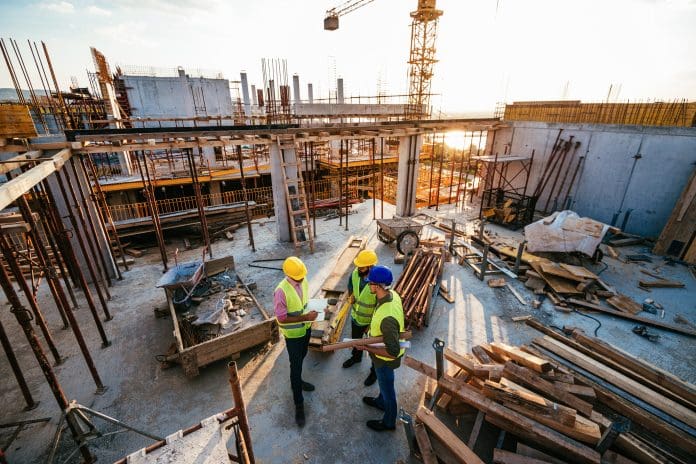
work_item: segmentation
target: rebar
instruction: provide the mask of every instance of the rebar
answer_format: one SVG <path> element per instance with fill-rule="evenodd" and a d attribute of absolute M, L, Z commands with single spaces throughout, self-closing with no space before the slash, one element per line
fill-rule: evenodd
<path fill-rule="evenodd" d="M 252 250 L 254 253 L 256 251 L 253 234 L 250 212 L 249 213 L 248 199 L 246 185 L 246 179 L 245 181 L 243 162 L 242 149 L 241 145 L 237 145 L 236 149 L 237 149 L 238 160 L 240 168 L 240 174 L 242 190 L 243 199 L 245 206 L 245 213 L 248 229 L 249 239 Z"/>
<path fill-rule="evenodd" d="M 34 401 L 21 369 L 18 363 L 10 342 L 5 331 L 1 321 L 0 322 L 0 343 L 2 345 L 21 391 L 27 405 L 25 410 L 31 410 L 37 407 L 39 403 Z"/>

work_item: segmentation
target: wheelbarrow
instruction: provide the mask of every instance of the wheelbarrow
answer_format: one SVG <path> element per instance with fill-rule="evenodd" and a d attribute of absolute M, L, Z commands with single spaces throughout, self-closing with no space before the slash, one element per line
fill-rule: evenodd
<path fill-rule="evenodd" d="M 155 287 L 169 289 L 172 293 L 173 304 L 187 308 L 192 304 L 190 298 L 194 291 L 205 275 L 205 257 L 206 247 L 203 251 L 203 255 L 201 261 L 195 261 L 187 263 L 178 264 L 177 260 L 178 248 L 175 253 L 175 266 L 167 271 L 159 280 Z"/>
<path fill-rule="evenodd" d="M 396 241 L 396 247 L 399 252 L 406 255 L 418 248 L 420 241 L 420 234 L 424 226 L 432 224 L 437 220 L 431 220 L 427 222 L 421 222 L 412 217 L 404 217 L 406 218 L 376 219 L 378 230 L 378 238 L 383 242 L 387 244 Z"/>

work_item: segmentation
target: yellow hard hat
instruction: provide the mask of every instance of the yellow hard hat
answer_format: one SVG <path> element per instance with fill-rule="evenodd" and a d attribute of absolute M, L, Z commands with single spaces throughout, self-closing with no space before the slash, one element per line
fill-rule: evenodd
<path fill-rule="evenodd" d="M 357 256 L 354 260 L 354 265 L 357 267 L 367 267 L 375 265 L 378 263 L 378 258 L 376 254 L 373 250 L 361 250 Z"/>
<path fill-rule="evenodd" d="M 289 277 L 295 280 L 302 280 L 307 274 L 307 269 L 303 261 L 296 257 L 292 256 L 284 260 L 282 268 L 285 274 Z"/>

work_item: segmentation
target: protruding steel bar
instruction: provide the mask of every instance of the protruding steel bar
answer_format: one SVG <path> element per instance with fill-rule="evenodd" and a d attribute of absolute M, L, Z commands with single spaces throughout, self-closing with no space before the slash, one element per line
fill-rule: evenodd
<path fill-rule="evenodd" d="M 56 177 L 64 200 L 67 207 L 68 216 L 82 252 L 89 272 L 102 307 L 107 322 L 112 319 L 112 317 L 109 312 L 107 303 L 101 291 L 96 273 L 93 264 L 89 258 L 82 234 L 74 214 L 69 206 L 69 202 L 63 179 L 62 180 L 61 171 L 56 171 Z M 83 290 L 87 295 L 87 286 L 86 282 L 82 282 Z M 84 277 L 80 271 L 81 278 L 85 278 Z M 78 263 L 76 259 L 75 263 Z"/>
<path fill-rule="evenodd" d="M 248 201 L 248 197 L 246 187 L 246 179 L 245 181 L 243 162 L 242 149 L 241 145 L 236 145 L 237 152 L 240 169 L 240 174 L 242 190 L 243 200 L 245 204 L 245 213 L 248 229 L 249 239 L 252 251 L 256 252 L 255 246 L 252 227 L 251 218 L 249 210 Z"/>
<path fill-rule="evenodd" d="M 32 291 L 28 286 L 13 250 L 13 248 L 5 234 L 0 234 L 0 248 L 7 264 L 8 264 L 25 297 L 31 308 L 34 318 L 42 333 L 51 352 L 56 364 L 60 365 L 63 361 L 58 351 L 43 314 L 40 309 Z"/>
<path fill-rule="evenodd" d="M 25 410 L 31 410 L 37 407 L 39 403 L 34 401 L 17 360 L 7 335 L 1 322 L 0 323 L 0 342 L 2 345 L 19 386 L 27 404 Z"/>
<path fill-rule="evenodd" d="M 198 180 L 198 175 L 192 148 L 191 150 L 187 150 L 188 160 L 193 189 L 200 221 L 205 245 L 207 248 L 210 258 L 213 258 L 212 250 L 203 201 L 201 193 L 200 183 Z M 198 145 L 198 152 L 201 153 L 202 149 Z"/>
<path fill-rule="evenodd" d="M 82 354 L 89 369 L 97 388 L 97 393 L 101 393 L 106 390 L 97 371 L 86 343 L 82 334 L 80 326 L 71 309 L 59 281 L 52 268 L 47 270 L 47 281 L 51 290 L 55 303 L 58 308 L 65 307 L 65 313 L 69 321 L 65 323 L 71 328 L 80 348 Z M 41 265 L 45 268 L 51 264 L 43 254 L 44 246 L 40 236 L 37 232 L 32 239 L 36 240 L 37 250 L 37 257 Z M 28 205 L 22 196 L 19 201 L 25 219 L 31 227 L 32 231 L 36 231 L 36 225 L 32 215 L 24 213 L 28 209 Z"/>
<path fill-rule="evenodd" d="M 0 266 L 0 283 L 11 306 L 10 312 L 14 314 L 21 327 L 52 392 L 61 411 L 63 411 L 68 408 L 68 401 L 48 360 L 34 331 L 31 324 L 31 317 L 30 313 L 22 304 L 3 266 Z M 94 459 L 86 445 L 80 446 L 80 452 L 85 462 L 92 463 Z M 74 438 L 77 439 L 78 433 L 74 423 L 68 422 L 70 428 Z"/>
<path fill-rule="evenodd" d="M 141 151 L 143 167 L 139 164 L 141 163 L 136 151 L 135 156 L 137 161 L 143 184 L 144 192 L 146 199 L 146 203 L 149 207 L 155 233 L 160 251 L 164 269 L 164 272 L 168 270 L 166 251 L 164 243 L 164 240 L 159 219 L 159 215 L 156 201 L 150 180 L 149 171 L 147 168 L 147 161 L 145 158 L 145 152 Z M 147 181 L 146 179 L 145 174 L 147 174 Z"/>
<path fill-rule="evenodd" d="M 77 210 L 89 245 L 98 268 L 103 278 L 105 278 L 109 287 L 113 285 L 103 254 L 96 245 L 97 233 L 92 216 L 89 212 L 89 207 L 82 186 L 78 172 L 75 165 L 74 158 L 72 158 L 67 162 L 70 164 L 80 198 L 81 205 L 77 202 L 77 198 L 74 194 L 74 189 L 71 188 L 75 202 L 78 206 Z M 104 289 L 108 298 L 111 299 L 110 293 L 106 285 Z M 85 223 L 88 225 L 91 235 L 86 233 Z M 86 172 L 85 177 L 86 180 Z"/>

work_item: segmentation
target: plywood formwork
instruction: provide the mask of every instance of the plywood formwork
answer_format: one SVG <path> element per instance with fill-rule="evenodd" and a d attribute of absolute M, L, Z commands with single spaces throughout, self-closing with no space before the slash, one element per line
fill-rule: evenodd
<path fill-rule="evenodd" d="M 38 136 L 27 105 L 16 103 L 2 103 L 0 106 L 0 138 L 25 138 Z"/>

